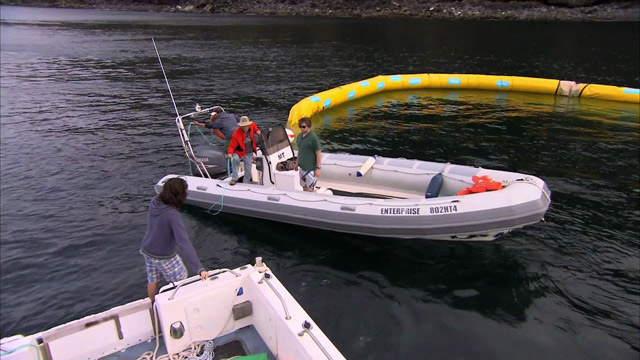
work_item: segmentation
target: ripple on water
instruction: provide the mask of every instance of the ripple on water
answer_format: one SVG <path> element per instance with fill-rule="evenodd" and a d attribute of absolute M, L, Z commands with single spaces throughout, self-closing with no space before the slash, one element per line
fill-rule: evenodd
<path fill-rule="evenodd" d="M 145 296 L 145 275 L 138 247 L 146 229 L 146 210 L 156 182 L 167 173 L 185 174 L 187 167 L 174 124 L 174 111 L 149 37 L 154 34 L 181 114 L 196 104 L 217 105 L 250 116 L 262 128 L 285 123 L 291 105 L 313 93 L 383 73 L 484 73 L 557 78 L 631 86 L 637 83 L 639 44 L 633 24 L 520 24 L 458 23 L 404 20 L 272 19 L 257 17 L 193 17 L 183 14 L 135 14 L 47 9 L 43 19 L 5 20 L 15 8 L 2 7 L 0 90 L 2 191 L 0 213 L 2 336 L 35 332 Z M 260 255 L 347 358 L 438 358 L 505 357 L 566 358 L 637 358 L 639 346 L 638 188 L 638 108 L 631 106 L 579 99 L 509 93 L 448 91 L 385 94 L 343 107 L 333 107 L 312 121 L 327 151 L 452 162 L 533 174 L 547 180 L 553 200 L 545 222 L 519 229 L 493 243 L 473 244 L 373 238 L 315 230 L 236 216 L 210 214 L 187 206 L 181 214 L 204 266 L 234 268 Z M 558 34 L 580 34 L 570 46 L 530 47 Z M 176 18 L 189 21 L 190 26 L 176 26 Z M 610 67 L 612 53 L 621 61 Z M 391 34 L 426 34 L 422 36 L 387 36 Z"/>

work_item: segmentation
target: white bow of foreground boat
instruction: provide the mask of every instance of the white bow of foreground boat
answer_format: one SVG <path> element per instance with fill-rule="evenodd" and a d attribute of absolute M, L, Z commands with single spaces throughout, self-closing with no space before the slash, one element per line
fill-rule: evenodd
<path fill-rule="evenodd" d="M 211 278 L 201 282 L 199 275 L 162 288 L 153 307 L 148 298 L 136 301 L 28 336 L 14 336 L 0 340 L 1 360 L 27 360 L 122 359 L 224 359 L 233 358 L 239 360 L 244 357 L 252 359 L 345 359 L 342 355 L 264 263 L 257 257 L 256 266 L 246 265 L 232 270 L 224 269 L 209 272 Z"/>

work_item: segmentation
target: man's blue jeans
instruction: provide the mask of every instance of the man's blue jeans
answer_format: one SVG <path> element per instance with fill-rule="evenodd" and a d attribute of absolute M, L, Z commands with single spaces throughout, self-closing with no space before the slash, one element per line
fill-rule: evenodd
<path fill-rule="evenodd" d="M 247 153 L 243 158 L 244 170 L 245 174 L 243 179 L 243 183 L 249 183 L 251 179 L 252 162 L 253 158 L 253 153 Z M 239 164 L 241 159 L 237 153 L 232 154 L 232 172 L 231 176 L 233 180 L 238 180 L 239 176 L 238 172 L 239 170 Z"/>

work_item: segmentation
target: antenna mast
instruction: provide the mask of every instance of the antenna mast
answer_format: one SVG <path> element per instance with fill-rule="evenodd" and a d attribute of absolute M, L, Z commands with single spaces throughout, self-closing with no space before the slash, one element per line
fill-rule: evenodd
<path fill-rule="evenodd" d="M 177 108 L 171 89 L 164 69 L 158 50 L 153 37 L 152 36 L 152 41 L 159 61 L 165 81 L 167 85 L 173 105 L 177 116 L 179 117 L 180 115 Z"/>

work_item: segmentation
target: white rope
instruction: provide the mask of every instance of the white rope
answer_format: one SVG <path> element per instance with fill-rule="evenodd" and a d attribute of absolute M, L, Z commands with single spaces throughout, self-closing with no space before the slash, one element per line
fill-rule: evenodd
<path fill-rule="evenodd" d="M 538 188 L 545 196 L 549 203 L 551 203 L 551 200 L 549 194 L 535 181 L 530 177 L 529 178 L 528 176 L 523 179 L 517 179 L 507 183 L 504 185 L 505 187 L 515 183 L 520 183 L 529 184 L 534 186 Z"/>
<path fill-rule="evenodd" d="M 213 348 L 213 341 L 209 340 L 209 341 L 198 343 L 192 343 L 189 348 L 175 354 L 167 354 L 159 356 L 156 355 L 157 347 L 155 351 L 148 351 L 142 354 L 137 360 L 213 360 L 214 356 Z M 202 352 L 202 355 L 198 356 L 197 354 Z"/>

